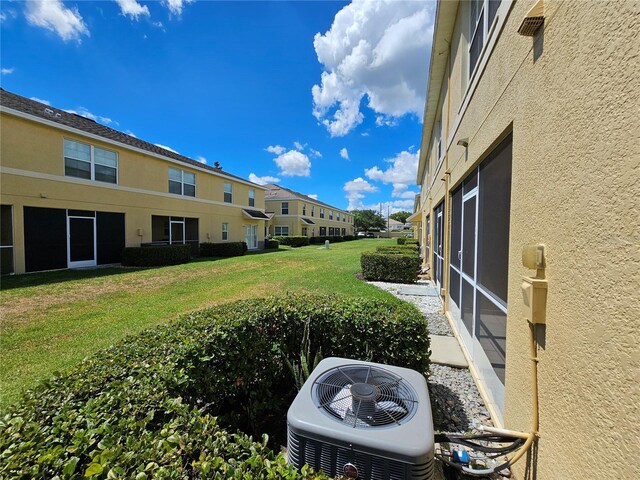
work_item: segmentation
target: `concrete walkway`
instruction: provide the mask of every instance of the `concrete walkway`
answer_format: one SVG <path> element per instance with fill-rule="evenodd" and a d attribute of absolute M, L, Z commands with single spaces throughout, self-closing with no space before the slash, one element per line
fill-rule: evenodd
<path fill-rule="evenodd" d="M 430 335 L 430 342 L 431 354 L 430 359 L 432 363 L 436 364 L 449 366 L 459 368 L 468 368 L 468 364 L 459 344 L 456 338 L 451 336 Z"/>

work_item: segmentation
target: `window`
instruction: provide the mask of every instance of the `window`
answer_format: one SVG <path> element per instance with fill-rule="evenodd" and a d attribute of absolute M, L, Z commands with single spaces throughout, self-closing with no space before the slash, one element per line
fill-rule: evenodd
<path fill-rule="evenodd" d="M 315 206 L 312 205 L 311 208 L 311 216 L 314 217 L 315 213 Z"/>
<path fill-rule="evenodd" d="M 320 208 L 320 215 L 319 213 L 320 218 L 325 218 L 325 215 L 324 208 Z"/>
<path fill-rule="evenodd" d="M 117 184 L 117 177 L 118 157 L 116 152 L 104 149 L 83 143 L 65 139 L 64 146 L 65 176 L 69 176 L 79 178 Z"/>
<path fill-rule="evenodd" d="M 345 222 L 346 222 L 346 215 L 343 214 L 342 217 L 342 221 Z"/>
<path fill-rule="evenodd" d="M 438 119 L 437 123 L 436 124 L 436 138 L 437 142 L 436 155 L 436 161 L 439 161 L 442 155 L 442 124 L 441 119 Z"/>
<path fill-rule="evenodd" d="M 306 216 L 306 204 L 303 204 L 302 207 L 302 215 L 305 216 Z"/>
<path fill-rule="evenodd" d="M 222 223 L 222 240 L 228 240 L 228 223 Z"/>
<path fill-rule="evenodd" d="M 282 202 L 281 205 L 281 214 L 284 215 L 288 215 L 289 213 L 289 207 L 288 202 Z"/>
<path fill-rule="evenodd" d="M 190 244 L 194 255 L 199 251 L 199 232 L 198 228 L 199 220 L 195 218 L 159 216 L 152 216 L 152 242 L 172 244 Z"/>
<path fill-rule="evenodd" d="M 326 227 L 319 227 L 319 235 L 322 236 L 326 236 Z"/>
<path fill-rule="evenodd" d="M 333 211 L 331 210 L 329 210 L 329 220 L 333 220 Z"/>
<path fill-rule="evenodd" d="M 195 197 L 195 175 L 194 173 L 174 168 L 169 168 L 169 193 L 187 196 Z"/>
<path fill-rule="evenodd" d="M 249 189 L 248 196 L 248 204 L 250 207 L 254 207 L 255 205 L 255 190 L 253 189 Z"/>
<path fill-rule="evenodd" d="M 469 78 L 473 74 L 487 38 L 488 34 L 496 15 L 501 0 L 472 0 L 469 6 L 470 10 L 469 25 L 470 29 L 469 56 Z"/>
<path fill-rule="evenodd" d="M 232 203 L 233 201 L 233 186 L 230 182 L 225 182 L 224 185 L 224 202 L 227 203 Z"/>
<path fill-rule="evenodd" d="M 302 234 L 303 236 L 307 236 L 308 235 L 307 232 L 308 232 L 307 227 L 302 227 Z"/>
<path fill-rule="evenodd" d="M 275 226 L 274 228 L 275 236 L 288 236 L 289 234 L 289 227 L 287 226 Z"/>

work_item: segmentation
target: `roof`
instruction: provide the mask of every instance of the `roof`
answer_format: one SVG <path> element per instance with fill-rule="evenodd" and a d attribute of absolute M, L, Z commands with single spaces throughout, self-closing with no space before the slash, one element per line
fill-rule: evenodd
<path fill-rule="evenodd" d="M 428 84 L 423 123 L 419 161 L 416 183 L 421 184 L 425 169 L 427 158 L 430 149 L 424 146 L 430 144 L 431 137 L 439 104 L 442 82 L 448 67 L 451 39 L 455 23 L 459 0 L 439 1 L 437 5 L 436 16 L 433 33 L 432 47 L 430 60 Z"/>
<path fill-rule="evenodd" d="M 68 112 L 13 93 L 0 88 L 0 105 L 4 108 L 10 109 L 51 122 L 82 131 L 112 141 L 171 159 L 191 166 L 210 171 L 211 173 L 246 183 L 253 183 L 241 177 L 223 171 L 219 168 L 212 167 L 180 154 L 103 125 L 95 121 L 77 114 Z M 262 188 L 257 183 L 255 187 Z"/>
<path fill-rule="evenodd" d="M 269 218 L 266 214 L 261 211 L 257 210 L 247 209 L 243 209 L 243 213 L 248 217 L 252 219 L 259 220 L 268 220 Z"/>
<path fill-rule="evenodd" d="M 304 223 L 308 225 L 315 225 L 315 222 L 307 218 L 304 218 L 304 217 L 300 220 Z"/>
<path fill-rule="evenodd" d="M 337 207 L 325 203 L 300 193 L 275 184 L 267 184 L 263 186 L 267 189 L 265 192 L 265 201 L 282 200 L 302 200 L 306 202 L 315 204 L 335 210 L 335 211 L 348 212 Z"/>

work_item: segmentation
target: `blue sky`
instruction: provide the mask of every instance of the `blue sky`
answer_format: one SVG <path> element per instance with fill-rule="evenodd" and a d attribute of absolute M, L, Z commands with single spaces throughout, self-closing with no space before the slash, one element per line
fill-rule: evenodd
<path fill-rule="evenodd" d="M 217 160 L 226 171 L 257 181 L 273 181 L 341 208 L 371 208 L 412 209 L 415 180 L 435 8 L 433 2 L 364 2 L 221 2 L 175 0 L 153 1 L 119 0 L 98 2 L 53 0 L 22 2 L 4 0 L 0 3 L 2 88 L 86 115 L 107 125 L 212 165 Z"/>

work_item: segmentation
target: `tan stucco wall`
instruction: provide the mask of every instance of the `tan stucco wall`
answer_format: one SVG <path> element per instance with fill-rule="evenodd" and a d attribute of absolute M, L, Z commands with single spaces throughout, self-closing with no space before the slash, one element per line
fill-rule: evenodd
<path fill-rule="evenodd" d="M 1 117 L 0 143 L 0 164 L 3 172 L 0 181 L 1 204 L 13 205 L 14 263 L 15 273 L 24 273 L 23 207 L 63 208 L 125 213 L 126 246 L 133 246 L 152 241 L 151 215 L 199 218 L 199 241 L 221 242 L 222 223 L 229 223 L 229 241 L 244 241 L 244 225 L 258 224 L 258 241 L 264 240 L 264 222 L 252 220 L 243 215 L 242 208 L 264 209 L 264 189 L 192 169 L 188 165 L 176 164 L 68 132 L 3 113 Z M 64 176 L 63 141 L 65 137 L 118 152 L 118 185 Z M 179 168 L 196 173 L 196 198 L 168 194 L 168 167 Z M 233 183 L 233 204 L 223 203 L 224 182 Z M 248 189 L 255 189 L 255 207 L 248 207 Z M 138 229 L 142 229 L 144 235 L 138 236 Z"/>
<path fill-rule="evenodd" d="M 521 266 L 522 245 L 543 242 L 547 253 L 546 276 L 548 280 L 547 325 L 541 328 L 539 351 L 539 388 L 540 438 L 534 462 L 519 461 L 515 469 L 518 478 L 569 479 L 640 478 L 640 465 L 632 459 L 640 433 L 640 395 L 638 384 L 640 369 L 640 303 L 638 295 L 640 229 L 639 222 L 640 123 L 638 114 L 640 84 L 637 73 L 640 44 L 638 36 L 640 12 L 638 2 L 586 2 L 545 0 L 545 28 L 536 40 L 516 34 L 518 26 L 533 2 L 514 2 L 500 37 L 449 148 L 450 181 L 440 181 L 446 166 L 439 171 L 432 188 L 423 188 L 425 203 L 431 209 L 476 166 L 506 132 L 513 132 L 513 164 L 510 230 L 505 427 L 529 431 L 532 411 L 528 330 L 520 287 L 522 276 L 535 273 Z M 467 42 L 454 37 L 451 85 L 461 85 Z M 463 99 L 452 86 L 452 123 Z M 459 8 L 457 32 L 464 32 L 464 4 Z M 460 138 L 469 138 L 468 150 L 455 144 Z"/>
<path fill-rule="evenodd" d="M 327 227 L 327 236 L 329 227 L 344 229 L 345 227 L 346 235 L 353 235 L 353 216 L 345 211 L 333 209 L 315 204 L 314 216 L 311 216 L 311 203 L 297 199 L 281 200 L 265 200 L 265 210 L 276 214 L 269 222 L 268 230 L 270 235 L 275 235 L 274 231 L 274 226 L 289 226 L 289 236 L 302 236 L 302 228 L 307 227 L 307 236 L 312 237 L 314 228 L 316 237 L 320 235 L 319 229 L 322 227 Z M 289 210 L 289 215 L 281 215 L 281 206 L 283 201 L 288 202 Z M 301 220 L 302 217 L 309 219 L 316 225 L 304 225 Z M 325 214 L 325 218 L 320 218 L 320 208 L 324 208 Z M 333 220 L 329 220 L 329 213 L 330 209 L 333 213 Z M 303 204 L 306 205 L 306 215 L 303 215 Z M 336 213 L 340 213 L 340 221 L 336 220 Z M 346 217 L 346 221 L 341 220 L 344 214 Z"/>

